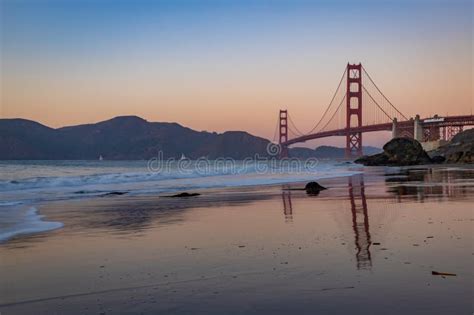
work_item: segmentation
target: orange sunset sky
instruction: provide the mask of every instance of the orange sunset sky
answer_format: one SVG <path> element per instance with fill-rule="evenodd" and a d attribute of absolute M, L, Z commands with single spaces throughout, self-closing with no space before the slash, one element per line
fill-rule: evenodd
<path fill-rule="evenodd" d="M 347 62 L 362 63 L 386 96 L 407 116 L 422 116 L 471 114 L 473 109 L 473 2 L 468 0 L 361 1 L 60 1 L 27 1 L 1 0 L 1 83 L 0 118 L 27 118 L 52 127 L 95 122 L 121 115 L 137 115 L 149 121 L 173 121 L 194 129 L 212 131 L 243 130 L 272 140 L 279 108 L 287 108 L 301 132 L 308 131 L 320 117 L 329 102 Z M 381 145 L 387 135 L 368 135 L 366 144 Z M 328 143 L 342 146 L 344 138 L 314 141 L 308 145 Z"/>

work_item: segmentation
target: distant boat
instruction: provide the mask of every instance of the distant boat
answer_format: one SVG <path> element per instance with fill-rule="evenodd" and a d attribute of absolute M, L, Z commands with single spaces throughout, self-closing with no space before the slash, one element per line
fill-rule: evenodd
<path fill-rule="evenodd" d="M 102 161 L 103 159 L 102 155 L 99 156 L 99 161 Z"/>
<path fill-rule="evenodd" d="M 182 154 L 180 160 L 184 160 L 187 159 L 184 154 Z"/>

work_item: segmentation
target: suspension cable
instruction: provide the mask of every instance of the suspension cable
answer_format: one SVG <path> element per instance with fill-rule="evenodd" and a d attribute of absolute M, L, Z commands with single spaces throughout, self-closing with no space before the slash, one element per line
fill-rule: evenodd
<path fill-rule="evenodd" d="M 362 85 L 363 89 L 372 100 L 383 113 L 391 120 L 394 118 L 392 117 L 388 114 L 385 111 L 376 101 L 372 96 L 367 90 L 364 85 Z"/>
<path fill-rule="evenodd" d="M 340 80 L 337 88 L 334 93 L 332 98 L 328 106 L 323 114 L 321 118 L 318 122 L 307 134 L 311 134 L 319 125 L 323 120 L 325 116 L 328 112 L 331 106 L 344 79 L 348 68 L 347 65 Z"/>
<path fill-rule="evenodd" d="M 362 65 L 362 68 L 364 72 L 372 83 L 376 88 L 378 91 L 385 99 L 390 105 L 393 108 L 406 120 L 408 120 L 408 118 L 395 107 L 390 101 L 382 92 L 375 83 L 370 76 L 364 67 Z"/>
<path fill-rule="evenodd" d="M 320 131 L 324 130 L 327 126 L 332 120 L 335 116 L 336 114 L 339 110 L 343 103 L 346 98 L 346 96 L 345 94 L 338 106 L 336 110 L 328 121 L 324 127 L 320 129 Z"/>
<path fill-rule="evenodd" d="M 298 133 L 301 137 L 302 136 L 305 134 L 303 133 L 297 128 L 295 123 L 292 120 L 290 115 L 288 113 L 288 119 L 289 121 L 292 125 L 295 131 L 298 132 L 294 134 L 297 134 Z"/>

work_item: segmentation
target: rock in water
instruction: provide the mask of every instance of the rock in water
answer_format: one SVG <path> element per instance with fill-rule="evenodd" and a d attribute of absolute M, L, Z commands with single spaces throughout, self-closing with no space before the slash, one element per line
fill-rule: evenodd
<path fill-rule="evenodd" d="M 320 183 L 314 182 L 310 182 L 306 184 L 305 189 L 308 195 L 309 194 L 315 195 L 320 194 L 318 193 L 322 190 L 328 189 L 318 184 Z"/>
<path fill-rule="evenodd" d="M 191 197 L 195 196 L 199 196 L 201 194 L 197 193 L 192 193 L 185 192 L 177 194 L 169 196 L 166 197 L 176 198 Z"/>
<path fill-rule="evenodd" d="M 114 196 L 118 196 L 126 194 L 128 192 L 113 191 L 114 192 L 109 192 L 102 195 L 101 196 L 101 197 Z"/>
<path fill-rule="evenodd" d="M 395 163 L 397 165 L 412 165 L 427 164 L 431 163 L 431 160 L 427 153 L 423 149 L 420 143 L 414 139 L 406 138 L 395 138 L 390 141 L 384 145 L 383 150 L 387 154 L 389 158 L 389 162 Z"/>
<path fill-rule="evenodd" d="M 388 165 L 388 156 L 383 152 L 381 153 L 369 156 L 363 156 L 359 158 L 354 161 L 355 163 L 362 164 L 366 166 L 373 166 Z"/>
<path fill-rule="evenodd" d="M 414 139 L 406 138 L 394 138 L 385 144 L 383 148 L 384 152 L 382 153 L 371 156 L 365 156 L 356 160 L 354 162 L 368 166 L 402 166 L 413 165 L 428 164 L 432 163 L 431 159 L 423 149 L 420 143 Z"/>

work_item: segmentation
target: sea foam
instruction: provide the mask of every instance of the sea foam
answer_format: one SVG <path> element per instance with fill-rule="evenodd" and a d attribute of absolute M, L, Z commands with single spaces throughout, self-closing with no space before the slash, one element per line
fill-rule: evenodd
<path fill-rule="evenodd" d="M 62 222 L 54 222 L 41 220 L 44 216 L 38 214 L 38 210 L 34 207 L 33 207 L 20 210 L 13 208 L 0 210 L 0 242 L 2 242 L 12 238 L 18 235 L 36 233 L 48 231 L 63 227 Z"/>

